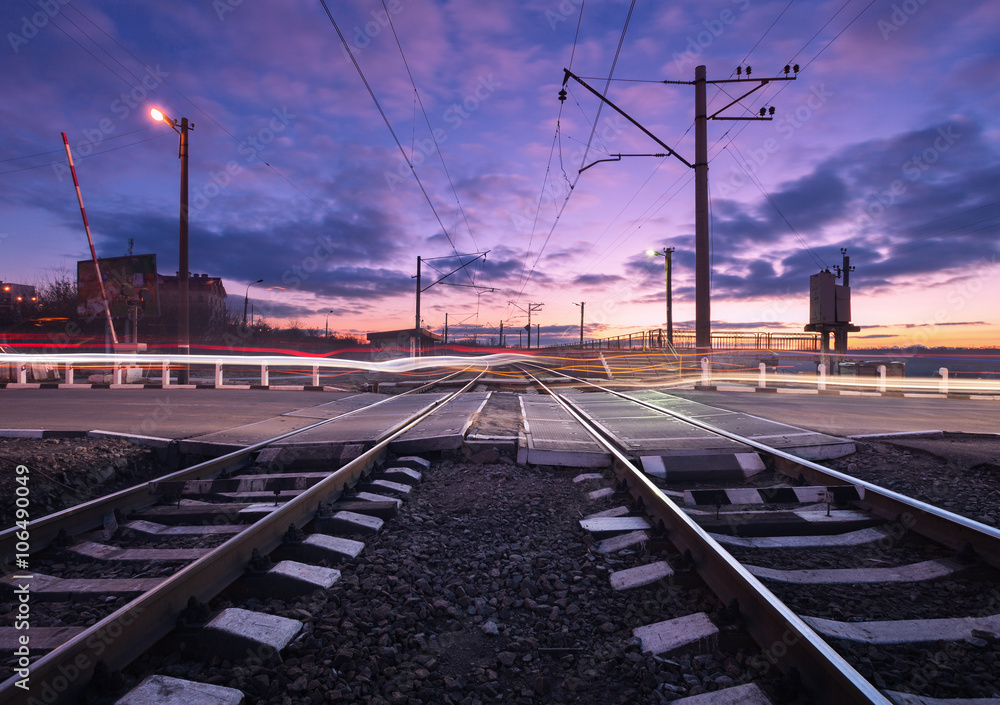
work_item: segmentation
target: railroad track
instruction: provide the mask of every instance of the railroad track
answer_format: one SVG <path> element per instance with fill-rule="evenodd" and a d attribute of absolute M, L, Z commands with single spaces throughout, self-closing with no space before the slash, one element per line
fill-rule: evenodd
<path fill-rule="evenodd" d="M 115 494 L 0 532 L 0 555 L 8 566 L 24 549 L 25 530 L 30 537 L 31 561 L 35 561 L 48 546 L 68 546 L 82 560 L 173 563 L 161 576 L 136 580 L 60 579 L 33 574 L 30 570 L 16 570 L 2 580 L 4 590 L 16 604 L 20 594 L 31 595 L 30 606 L 38 610 L 43 599 L 70 600 L 74 594 L 99 594 L 118 606 L 89 627 L 79 629 L 45 630 L 34 621 L 29 632 L 34 644 L 47 640 L 45 656 L 15 665 L 22 669 L 0 685 L 0 703 L 73 702 L 170 633 L 180 620 L 198 624 L 204 616 L 204 605 L 250 570 L 266 571 L 268 554 L 285 543 L 305 546 L 300 529 L 319 517 L 331 529 L 338 527 L 351 533 L 366 533 L 381 523 L 380 515 L 392 515 L 400 500 L 376 492 L 404 493 L 414 471 L 402 468 L 354 502 L 340 500 L 387 458 L 389 444 L 475 385 L 487 370 L 483 369 L 459 389 L 429 402 L 415 404 L 416 410 L 385 433 L 374 446 L 334 472 L 302 472 L 290 467 L 280 474 L 240 476 L 264 451 L 310 430 L 367 412 L 401 395 L 312 424 Z M 94 542 L 102 533 L 108 539 L 118 532 L 118 517 L 138 517 L 121 527 L 133 536 L 159 536 L 174 545 L 188 536 L 219 545 L 208 548 L 133 549 Z M 333 560 L 359 550 L 356 541 L 319 541 L 312 552 Z M 414 396 L 469 370 L 462 370 L 406 394 Z M 334 579 L 335 569 L 318 569 L 309 578 L 313 580 Z M 16 658 L 18 627 L 6 628 Z M 46 693 L 23 688 L 30 673 L 30 683 L 47 685 Z M 255 500 L 270 499 L 272 506 L 237 501 L 248 496 Z M 279 573 L 278 582 L 296 579 Z M 212 503 L 192 499 L 212 497 Z M 177 560 L 187 564 L 176 570 Z"/>
<path fill-rule="evenodd" d="M 758 570 L 745 564 L 769 566 L 768 550 L 776 550 L 791 554 L 802 549 L 769 549 L 762 547 L 729 545 L 729 553 L 740 555 L 743 561 L 736 561 L 732 556 L 720 560 L 715 554 L 721 543 L 730 539 L 719 531 L 713 531 L 714 538 L 676 504 L 683 501 L 683 494 L 655 483 L 635 466 L 627 454 L 616 448 L 615 453 L 616 479 L 620 487 L 627 490 L 644 509 L 648 534 L 645 543 L 647 550 L 660 551 L 663 543 L 657 536 L 665 536 L 677 549 L 670 553 L 669 559 L 679 576 L 691 565 L 719 597 L 723 605 L 730 605 L 729 617 L 730 626 L 723 628 L 727 639 L 733 639 L 734 625 L 750 634 L 761 647 L 758 658 L 766 664 L 773 661 L 788 673 L 797 673 L 801 686 L 813 702 L 834 702 L 838 703 L 861 702 L 890 702 L 869 678 L 862 677 L 852 654 L 843 655 L 840 645 L 835 651 L 823 639 L 817 637 L 817 626 L 796 613 L 803 611 L 788 605 L 788 599 L 778 600 L 774 594 L 780 591 L 770 579 L 757 574 Z M 221 498 L 235 491 L 242 493 L 249 491 L 263 494 L 255 499 L 270 499 L 273 503 L 273 490 L 279 490 L 279 499 L 295 496 L 293 500 L 287 502 L 277 511 L 269 512 L 275 519 L 273 526 L 265 531 L 254 524 L 253 534 L 233 545 L 238 547 L 232 558 L 220 559 L 220 554 L 204 554 L 185 568 L 174 575 L 181 580 L 176 593 L 170 597 L 160 593 L 166 588 L 157 588 L 153 592 L 131 601 L 115 612 L 116 618 L 110 614 L 100 620 L 89 631 L 80 633 L 66 644 L 32 665 L 32 679 L 36 682 L 66 682 L 66 668 L 74 668 L 81 656 L 88 662 L 94 661 L 89 670 L 75 673 L 74 685 L 55 695 L 72 699 L 73 695 L 81 691 L 94 674 L 96 659 L 91 658 L 93 651 L 87 652 L 96 644 L 102 648 L 101 657 L 111 667 L 120 669 L 119 663 L 127 663 L 160 637 L 155 636 L 156 631 L 163 634 L 172 630 L 177 623 L 179 615 L 184 614 L 183 620 L 188 623 L 198 624 L 204 616 L 196 614 L 201 607 L 185 614 L 188 597 L 198 595 L 210 596 L 217 593 L 245 572 L 247 565 L 253 562 L 253 548 L 258 548 L 258 553 L 266 555 L 269 546 L 273 547 L 283 543 L 289 524 L 302 528 L 310 516 L 314 516 L 323 500 L 315 502 L 300 499 L 310 495 L 311 490 L 305 490 L 306 481 L 289 478 L 267 480 L 262 483 L 243 485 L 234 476 L 227 479 L 209 480 L 215 471 L 204 468 L 189 477 L 175 475 L 158 480 L 156 497 L 168 496 L 173 504 L 186 500 L 185 492 L 199 492 L 198 497 L 205 497 L 204 492 L 210 492 Z M 736 508 L 727 494 L 718 487 L 703 487 L 699 490 L 708 495 L 711 507 L 704 511 L 702 518 L 714 518 L 717 513 L 722 521 L 718 526 L 728 525 L 749 530 L 751 523 L 734 515 L 727 517 L 722 508 Z M 356 480 L 370 465 L 359 458 L 359 465 L 349 464 L 320 483 L 328 499 Z M 577 653 L 581 649 L 571 641 L 563 642 L 549 638 L 543 641 L 542 646 L 535 648 L 534 654 L 544 653 L 546 658 L 563 657 Z M 825 468 L 790 456 L 782 461 L 780 452 L 770 456 L 774 464 L 787 464 L 786 470 L 796 480 L 800 474 L 805 478 L 805 471 L 818 472 Z M 89 518 L 80 521 L 86 524 L 86 529 L 76 528 L 74 532 L 100 527 L 113 503 L 99 508 L 91 508 Z M 243 471 L 247 461 L 246 457 L 224 457 L 215 461 L 230 474 Z M 829 486 L 856 487 L 861 484 L 845 481 L 845 476 L 829 476 L 835 479 L 808 480 L 825 488 Z M 220 547 L 200 546 L 215 551 L 243 537 L 224 533 L 232 527 L 224 522 L 217 527 L 224 543 Z M 19 692 L 0 689 L 0 702 L 28 701 Z M 584 422 L 588 416 L 584 405 L 567 402 L 568 408 Z M 130 631 L 137 628 L 144 638 L 136 642 L 120 634 L 126 625 Z M 580 580 L 582 585 L 590 580 L 591 570 L 586 567 L 573 576 L 574 581 Z M 551 570 L 542 573 L 542 580 L 551 579 L 554 584 L 554 595 L 558 597 L 559 581 Z M 455 606 L 437 607 L 438 599 L 426 598 L 430 611 L 455 610 Z M 976 550 L 984 556 L 991 543 L 986 539 L 976 539 Z M 511 667 L 508 661 L 513 660 L 513 653 L 504 652 L 498 670 Z M 960 549 L 967 543 L 973 544 L 972 540 L 953 538 L 948 544 Z M 918 521 L 905 520 L 906 533 L 916 532 L 912 526 L 923 523 L 923 518 Z M 147 496 L 141 500 L 134 511 L 149 507 L 152 500 Z M 703 627 L 708 620 L 707 616 L 690 625 L 689 630 Z M 623 581 L 626 577 L 623 570 L 612 574 L 612 582 Z M 636 604 L 653 604 L 657 599 L 636 597 Z M 524 556 L 510 557 L 511 564 L 524 565 Z M 264 450 L 263 443 L 245 451 L 254 454 Z M 335 665 L 348 658 L 339 653 L 332 658 Z M 947 518 L 932 507 L 927 512 L 942 519 Z M 883 515 L 888 517 L 895 509 L 890 506 L 881 510 Z M 301 515 L 286 509 L 297 504 L 302 511 Z M 786 554 L 782 568 L 791 569 L 790 559 Z M 478 598 L 468 608 L 483 609 L 478 603 L 484 598 Z M 865 488 L 866 499 L 879 488 Z M 545 615 L 550 606 L 534 605 L 533 610 L 545 610 Z M 182 629 L 184 639 L 198 639 Z M 661 585 L 668 574 L 660 572 L 658 579 Z M 504 581 L 493 577 L 494 571 L 490 570 L 487 580 Z M 143 530 L 143 526 L 133 526 L 131 530 L 138 533 Z M 598 553 L 603 549 L 604 540 L 596 545 Z M 767 446 L 757 447 L 758 452 L 767 453 Z M 204 570 L 204 576 L 185 575 Z M 771 585 L 772 591 L 758 591 L 766 585 Z M 44 535 L 44 523 L 39 523 L 40 535 Z M 664 411 L 647 408 L 650 413 L 658 414 Z M 806 640 L 814 637 L 819 639 L 815 645 Z M 891 532 L 880 536 L 895 540 Z M 197 597 L 203 603 L 208 603 L 208 597 Z M 548 692 L 536 685 L 536 693 Z M 816 691 L 816 683 L 822 684 L 823 690 Z M 889 548 L 878 556 L 886 558 Z M 508 570 L 503 568 L 496 571 L 504 575 Z M 502 484 L 496 484 L 496 490 L 504 489 Z M 446 652 L 454 652 L 454 647 L 448 646 Z M 543 696 L 533 702 L 545 702 Z M 165 514 L 170 508 L 162 506 L 162 510 Z M 636 555 L 627 560 L 641 560 Z M 712 620 L 719 621 L 719 616 L 714 614 Z M 503 608 L 509 610 L 519 606 L 515 605 Z M 553 618 L 549 615 L 545 621 L 550 623 Z M 566 584 L 577 585 L 566 578 Z M 469 602 L 471 598 L 463 596 L 464 602 Z M 462 642 L 447 641 L 442 643 L 453 644 Z M 601 431 L 595 427 L 595 433 L 600 436 Z M 500 602 L 496 605 L 499 610 L 504 603 Z M 391 442 L 392 438 L 386 438 L 383 443 Z M 641 398 L 636 402 L 649 403 Z M 384 589 L 380 594 L 384 596 L 388 593 Z M 973 521 L 968 528 L 975 529 Z M 520 662 L 520 653 L 514 665 Z M 186 504 L 196 509 L 198 505 Z M 524 689 L 519 694 L 524 699 Z M 400 428 L 399 433 L 405 432 L 405 428 Z M 655 571 L 663 566 L 654 566 Z M 728 498 L 722 502 L 723 494 Z M 158 610 L 160 617 L 153 614 Z M 430 555 L 430 549 L 423 549 Z M 540 559 L 548 562 L 551 558 Z M 207 587 L 200 583 L 205 580 Z M 409 635 L 406 639 L 417 638 Z M 794 675 L 790 680 L 795 683 Z M 169 539 L 173 542 L 181 539 Z M 631 598 L 622 598 L 630 602 Z M 388 636 L 388 630 L 382 635 Z M 738 611 L 731 608 L 738 606 Z M 10 686 L 10 681 L 3 686 Z M 511 549 L 504 550 L 513 553 Z"/>
<path fill-rule="evenodd" d="M 983 671 L 982 659 L 967 659 L 965 649 L 986 648 L 1000 637 L 1000 595 L 997 569 L 1000 565 L 1000 531 L 899 494 L 660 406 L 647 395 L 624 394 L 583 380 L 565 378 L 575 388 L 582 386 L 596 393 L 565 395 L 534 378 L 537 385 L 549 394 L 613 456 L 613 469 L 619 489 L 629 493 L 650 527 L 648 536 L 624 521 L 620 532 L 632 530 L 633 539 L 608 539 L 623 548 L 656 535 L 665 536 L 684 558 L 675 562 L 690 564 L 730 610 L 730 617 L 750 634 L 766 656 L 801 684 L 812 702 L 869 703 L 905 702 L 905 697 L 888 691 L 877 669 L 867 659 L 869 644 L 911 646 L 937 642 L 958 642 L 961 646 L 946 650 L 947 664 L 934 664 L 909 679 L 914 688 L 941 673 L 938 667 L 960 673 L 951 681 L 959 681 L 963 665 Z M 697 489 L 681 493 L 673 485 L 654 481 L 589 411 L 610 398 L 626 400 L 646 414 L 661 414 L 751 448 L 786 479 L 777 487 L 747 488 L 748 482 L 738 482 L 739 487 L 684 480 Z M 968 599 L 969 610 L 980 614 L 962 614 L 960 605 L 947 610 L 949 619 L 909 619 L 890 614 L 855 615 L 849 608 L 829 610 L 840 619 L 811 616 L 831 585 L 852 590 L 905 590 L 942 578 L 970 581 L 958 592 L 987 591 L 987 599 Z M 816 568 L 816 552 L 828 551 L 828 561 L 846 560 L 852 546 L 866 546 L 883 568 Z M 841 537 L 826 535 L 836 531 L 829 508 L 842 515 L 847 504 L 862 512 L 854 531 Z M 788 523 L 789 504 L 817 507 L 816 516 L 828 515 L 829 523 L 819 530 L 800 519 Z M 915 534 L 928 540 L 902 560 L 892 557 Z M 602 518 L 581 524 L 597 531 L 613 525 L 615 520 Z M 776 553 L 781 555 L 782 570 L 767 567 Z M 895 564 L 917 555 L 917 563 Z M 860 674 L 864 669 L 882 688 Z M 987 656 L 985 670 L 992 668 L 993 659 Z M 795 599 L 805 591 L 812 599 Z M 784 509 L 784 524 L 776 515 Z"/>

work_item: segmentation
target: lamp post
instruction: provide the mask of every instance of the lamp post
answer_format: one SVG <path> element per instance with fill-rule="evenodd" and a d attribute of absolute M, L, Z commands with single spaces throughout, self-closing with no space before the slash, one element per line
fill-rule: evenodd
<path fill-rule="evenodd" d="M 178 347 L 180 355 L 189 356 L 190 348 L 189 320 L 190 316 L 188 247 L 188 221 L 189 217 L 188 198 L 188 132 L 195 127 L 186 118 L 182 118 L 179 123 L 154 107 L 149 113 L 153 119 L 164 122 L 172 127 L 179 135 L 179 157 L 181 161 L 180 192 L 179 260 L 178 267 Z M 186 363 L 179 369 L 178 382 L 185 385 L 189 382 L 189 369 Z"/>
<path fill-rule="evenodd" d="M 579 306 L 581 311 L 580 328 L 580 346 L 582 350 L 584 341 L 584 314 L 585 302 L 573 302 L 575 305 Z"/>
<path fill-rule="evenodd" d="M 662 251 L 658 251 L 654 249 L 647 250 L 647 255 L 652 256 L 664 256 L 665 272 L 666 304 L 666 315 L 667 337 L 668 343 L 672 348 L 673 344 L 672 305 L 672 285 L 671 280 L 672 258 L 671 256 L 675 248 L 670 248 L 664 247 Z"/>
<path fill-rule="evenodd" d="M 331 310 L 326 314 L 325 331 L 325 337 L 327 340 L 329 336 L 329 332 L 328 325 L 329 315 L 333 313 L 333 310 Z"/>
<path fill-rule="evenodd" d="M 244 307 L 243 318 L 243 327 L 245 332 L 247 324 L 248 293 L 250 286 L 257 283 L 261 283 L 264 279 L 259 279 L 255 281 L 248 284 L 246 288 L 245 295 Z"/>

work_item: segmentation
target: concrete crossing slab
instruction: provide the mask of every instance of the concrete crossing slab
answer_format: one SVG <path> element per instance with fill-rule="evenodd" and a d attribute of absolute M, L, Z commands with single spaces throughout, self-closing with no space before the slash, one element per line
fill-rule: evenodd
<path fill-rule="evenodd" d="M 523 395 L 519 397 L 522 413 L 524 432 L 520 440 L 517 461 L 522 464 L 596 468 L 609 466 L 612 458 L 580 425 L 572 416 L 555 401 L 548 397 Z"/>
<path fill-rule="evenodd" d="M 682 421 L 604 392 L 576 392 L 564 395 L 566 399 L 592 417 L 601 429 L 634 454 L 646 456 L 697 455 L 716 455 L 728 453 L 746 453 L 752 450 L 747 446 L 691 426 Z M 855 451 L 853 441 L 807 430 L 744 413 L 715 408 L 654 390 L 646 390 L 633 394 L 636 398 L 664 409 L 698 420 L 716 427 L 807 458 L 818 459 L 840 457 Z"/>
<path fill-rule="evenodd" d="M 397 453 L 419 453 L 444 450 L 452 450 L 461 448 L 467 431 L 488 401 L 491 393 L 472 392 L 450 402 L 440 411 L 408 431 L 390 444 L 390 450 Z"/>

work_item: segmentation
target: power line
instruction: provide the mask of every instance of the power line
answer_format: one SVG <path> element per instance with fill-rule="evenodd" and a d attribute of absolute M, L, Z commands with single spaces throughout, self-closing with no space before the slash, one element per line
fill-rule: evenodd
<path fill-rule="evenodd" d="M 325 0 L 320 1 L 331 23 L 342 43 L 356 70 L 399 150 L 410 169 L 423 195 L 449 243 L 457 255 L 458 251 L 452 238 L 442 221 L 432 201 L 411 160 L 407 157 L 405 149 L 399 139 L 371 86 L 332 14 Z"/>
<path fill-rule="evenodd" d="M 469 219 L 464 209 L 449 171 L 445 162 L 444 157 L 416 85 L 414 79 L 397 34 L 389 11 L 385 4 L 385 0 L 381 0 L 388 22 L 415 95 L 440 161 L 458 206 L 476 250 L 479 250 Z M 472 280 L 471 273 L 467 272 L 471 282 Z"/>

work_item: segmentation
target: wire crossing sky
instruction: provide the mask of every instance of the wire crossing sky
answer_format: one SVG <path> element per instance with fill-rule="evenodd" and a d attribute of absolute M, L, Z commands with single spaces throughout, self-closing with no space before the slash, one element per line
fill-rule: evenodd
<path fill-rule="evenodd" d="M 415 261 L 490 250 L 459 282 L 494 288 L 432 287 L 421 298 L 424 325 L 440 331 L 449 313 L 450 336 L 523 328 L 527 302 L 545 304 L 531 316 L 546 343 L 579 337 L 579 301 L 586 301 L 586 336 L 601 337 L 664 325 L 664 265 L 645 250 L 672 246 L 673 320 L 678 329 L 694 327 L 694 189 L 690 170 L 674 158 L 618 156 L 663 152 L 661 147 L 573 80 L 560 103 L 564 68 L 570 68 L 687 160 L 693 158 L 693 87 L 662 82 L 693 81 L 696 66 L 705 64 L 709 78 L 781 75 L 785 64 L 801 65 L 798 81 L 770 84 L 726 112 L 775 107 L 772 122 L 709 123 L 713 328 L 799 332 L 808 320 L 808 277 L 850 252 L 856 345 L 996 345 L 1000 339 L 1000 104 L 1000 7 L 988 0 L 970 0 L 959 7 L 915 0 L 680 0 L 676 2 L 549 0 L 479 3 L 463 0 L 291 0 L 281 4 L 183 0 L 166 5 L 105 0 L 14 0 L 0 6 L 0 281 L 33 284 L 70 277 L 89 252 L 59 134 L 67 132 L 99 256 L 154 252 L 163 275 L 177 270 L 179 160 L 175 132 L 148 118 L 151 106 L 190 120 L 190 271 L 222 277 L 234 304 L 251 281 L 254 309 L 272 323 L 324 329 L 351 335 L 413 326 Z M 746 91 L 709 87 L 710 113 Z M 458 257 L 435 262 L 444 272 L 461 265 Z"/>

